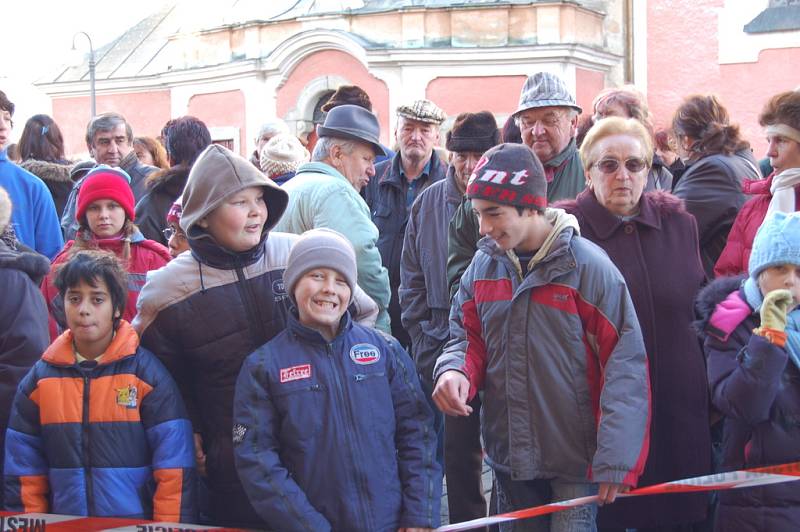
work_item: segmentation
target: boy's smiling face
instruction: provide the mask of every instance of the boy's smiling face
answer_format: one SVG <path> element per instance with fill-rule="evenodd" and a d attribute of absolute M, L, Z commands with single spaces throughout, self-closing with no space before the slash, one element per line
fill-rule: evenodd
<path fill-rule="evenodd" d="M 308 327 L 318 331 L 329 340 L 335 337 L 342 317 L 346 311 L 351 297 L 351 290 L 344 275 L 335 270 L 328 268 L 315 268 L 305 273 L 297 283 L 294 289 L 294 294 L 300 322 Z"/>
<path fill-rule="evenodd" d="M 64 296 L 64 306 L 67 324 L 72 333 L 77 351 L 84 357 L 88 359 L 94 359 L 103 354 L 113 338 L 114 326 L 114 319 L 119 317 L 119 311 L 115 312 L 111 295 L 104 280 L 100 279 L 94 279 L 94 286 L 82 280 L 76 285 L 69 287 Z"/>

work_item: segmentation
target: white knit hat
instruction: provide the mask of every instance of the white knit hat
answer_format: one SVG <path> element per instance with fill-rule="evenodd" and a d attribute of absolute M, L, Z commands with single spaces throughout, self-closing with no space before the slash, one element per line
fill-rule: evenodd
<path fill-rule="evenodd" d="M 261 169 L 270 179 L 286 173 L 296 171 L 299 166 L 309 161 L 310 155 L 308 151 L 300 142 L 296 137 L 290 134 L 279 134 L 272 138 L 263 146 L 259 156 L 259 160 Z"/>
<path fill-rule="evenodd" d="M 0 187 L 0 235 L 4 232 L 8 225 L 11 217 L 12 205 L 10 197 L 4 188 Z"/>

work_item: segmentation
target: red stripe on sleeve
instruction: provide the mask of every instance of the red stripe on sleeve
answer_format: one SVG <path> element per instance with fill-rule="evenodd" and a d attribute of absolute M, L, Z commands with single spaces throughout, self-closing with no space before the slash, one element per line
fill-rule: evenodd
<path fill-rule="evenodd" d="M 464 370 L 469 378 L 470 384 L 469 400 L 472 400 L 477 392 L 482 388 L 486 370 L 487 363 L 487 359 L 485 342 L 482 336 L 481 325 L 477 312 L 477 307 L 474 300 L 468 300 L 462 305 L 463 318 L 463 322 L 466 334 L 467 344 Z"/>

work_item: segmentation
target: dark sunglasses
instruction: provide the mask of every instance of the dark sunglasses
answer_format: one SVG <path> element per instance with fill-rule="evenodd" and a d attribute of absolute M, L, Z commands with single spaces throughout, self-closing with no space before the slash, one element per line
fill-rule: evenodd
<path fill-rule="evenodd" d="M 592 165 L 598 167 L 601 172 L 605 174 L 612 174 L 618 171 L 621 162 L 616 159 L 609 158 L 598 161 Z M 646 161 L 640 158 L 629 158 L 624 161 L 625 168 L 631 173 L 637 173 L 647 167 Z"/>

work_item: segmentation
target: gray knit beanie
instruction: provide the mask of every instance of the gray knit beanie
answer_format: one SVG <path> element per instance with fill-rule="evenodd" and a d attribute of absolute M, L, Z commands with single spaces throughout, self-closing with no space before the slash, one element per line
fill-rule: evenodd
<path fill-rule="evenodd" d="M 351 243 L 341 234 L 333 230 L 324 228 L 308 230 L 296 241 L 290 252 L 283 278 L 287 293 L 294 303 L 294 289 L 301 277 L 307 272 L 315 268 L 329 268 L 335 270 L 344 276 L 351 291 L 351 303 L 357 283 L 357 265 L 355 251 Z"/>

